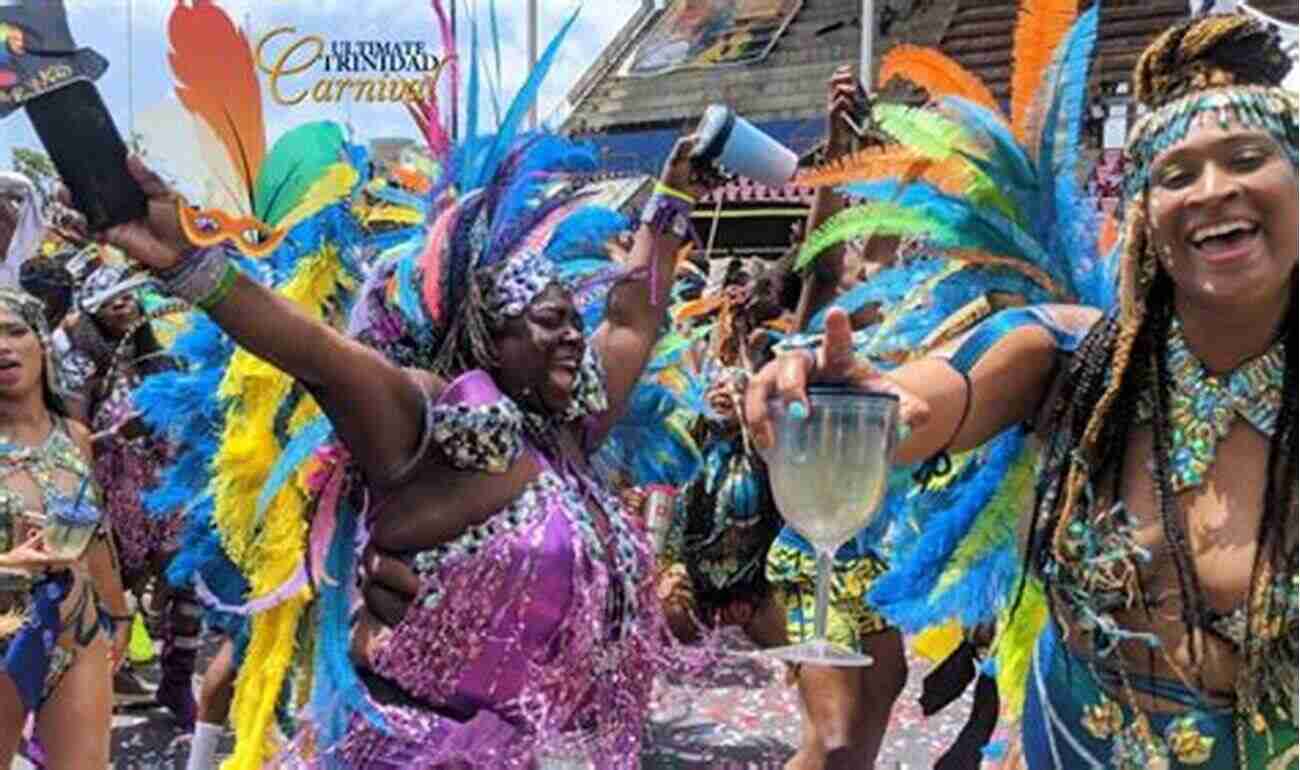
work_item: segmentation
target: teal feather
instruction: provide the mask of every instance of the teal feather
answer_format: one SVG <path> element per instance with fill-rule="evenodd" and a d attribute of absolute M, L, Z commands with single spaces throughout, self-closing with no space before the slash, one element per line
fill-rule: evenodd
<path fill-rule="evenodd" d="M 1081 16 L 1062 45 L 1049 82 L 1053 99 L 1043 131 L 1041 157 L 1044 172 L 1053 182 L 1053 209 L 1058 225 L 1051 230 L 1050 252 L 1064 260 L 1064 255 L 1071 255 L 1069 262 L 1072 294 L 1077 297 L 1083 296 L 1082 286 L 1090 283 L 1089 274 L 1097 263 L 1096 234 L 1098 230 L 1096 207 L 1086 200 L 1079 181 L 1080 149 L 1087 92 L 1089 66 L 1098 36 L 1098 9 L 1094 7 Z"/>
<path fill-rule="evenodd" d="M 333 435 L 333 426 L 326 417 L 318 417 L 301 429 L 285 444 L 270 471 L 258 498 L 256 515 L 258 520 L 254 526 L 260 528 L 262 519 L 267 508 L 284 486 L 301 468 L 303 464 L 312 458 L 317 449 L 325 445 Z"/>
<path fill-rule="evenodd" d="M 500 36 L 496 4 L 496 0 L 490 0 L 489 10 L 495 65 L 495 86 L 490 89 L 495 119 L 499 130 L 501 123 L 500 91 L 503 81 L 503 74 L 501 60 Z"/>
<path fill-rule="evenodd" d="M 277 140 L 261 165 L 254 188 L 254 213 L 259 220 L 273 227 L 296 207 L 313 184 L 322 177 L 328 167 L 346 160 L 346 141 L 342 128 L 332 121 L 320 121 L 306 124 L 290 130 Z"/>
<path fill-rule="evenodd" d="M 523 120 L 537 98 L 541 86 L 556 58 L 562 44 L 579 15 L 576 9 L 551 41 L 546 50 L 532 69 L 527 79 L 513 100 L 489 150 L 483 159 L 472 184 L 464 189 L 473 189 L 485 186 L 495 173 L 497 165 L 503 160 L 509 147 L 513 144 Z"/>

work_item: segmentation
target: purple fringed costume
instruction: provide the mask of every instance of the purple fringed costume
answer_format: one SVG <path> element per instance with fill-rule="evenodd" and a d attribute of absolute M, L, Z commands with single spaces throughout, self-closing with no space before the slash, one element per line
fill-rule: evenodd
<path fill-rule="evenodd" d="M 97 406 L 92 421 L 91 430 L 106 437 L 96 442 L 94 471 L 95 479 L 104 491 L 106 513 L 120 548 L 124 565 L 130 570 L 140 570 L 159 555 L 175 552 L 182 521 L 179 510 L 166 517 L 155 518 L 145 510 L 142 495 L 158 484 L 160 470 L 173 460 L 174 447 L 166 438 L 150 432 L 133 439 L 125 437 L 119 429 L 135 415 L 131 394 L 140 379 L 132 372 L 117 377 L 108 395 Z"/>
<path fill-rule="evenodd" d="M 401 691 L 401 706 L 368 698 L 387 723 L 382 729 L 356 714 L 341 744 L 320 755 L 310 724 L 301 729 L 290 752 L 276 766 L 287 769 L 422 770 L 533 768 L 537 757 L 560 747 L 579 747 L 601 770 L 636 768 L 654 675 L 668 662 L 669 638 L 653 589 L 649 540 L 623 513 L 619 499 L 591 471 L 559 465 L 535 438 L 560 429 L 520 410 L 481 369 L 459 376 L 430 408 L 427 431 L 459 469 L 499 472 L 523 452 L 531 452 L 543 470 L 513 503 L 451 541 L 410 558 L 422 586 L 400 624 L 383 632 L 362 669 Z M 588 349 L 584 367 L 589 396 L 603 403 L 604 393 L 594 350 Z M 681 648 L 672 650 L 675 667 L 684 661 Z"/>

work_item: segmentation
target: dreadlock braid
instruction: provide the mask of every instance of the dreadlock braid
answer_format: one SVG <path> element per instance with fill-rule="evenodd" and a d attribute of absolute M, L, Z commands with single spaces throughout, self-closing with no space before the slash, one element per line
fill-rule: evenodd
<path fill-rule="evenodd" d="M 1152 427 L 1156 503 L 1164 536 L 1172 555 L 1180 590 L 1184 623 L 1190 639 L 1204 612 L 1204 598 L 1185 532 L 1170 478 L 1170 460 L 1169 437 L 1172 432 L 1168 414 L 1168 395 L 1171 379 L 1166 357 L 1170 324 L 1173 319 L 1173 295 L 1172 280 L 1161 270 L 1150 299 L 1154 346 L 1150 360 L 1155 374 L 1154 381 L 1150 384 L 1156 405 Z M 1194 665 L 1198 654 L 1198 645 L 1190 645 Z"/>
<path fill-rule="evenodd" d="M 1300 473 L 1300 453 L 1297 424 L 1297 390 L 1300 386 L 1300 368 L 1297 364 L 1297 296 L 1293 291 L 1289 310 L 1283 324 L 1285 339 L 1285 368 L 1281 406 L 1270 445 L 1262 515 L 1256 541 L 1256 553 L 1252 572 L 1251 593 L 1247 606 L 1247 627 L 1252 637 L 1260 638 L 1269 619 L 1275 616 L 1273 582 L 1275 573 L 1295 574 L 1297 570 L 1297 486 Z M 1261 667 L 1259 643 L 1246 645 L 1246 665 L 1242 667 L 1244 676 L 1253 676 Z"/>
<path fill-rule="evenodd" d="M 1289 71 L 1290 63 L 1277 46 L 1275 32 L 1248 16 L 1237 14 L 1224 14 L 1187 20 L 1166 30 L 1140 56 L 1133 75 L 1134 95 L 1138 101 L 1148 105 L 1165 102 L 1190 92 L 1241 82 L 1279 84 Z"/>
<path fill-rule="evenodd" d="M 1065 513 L 1076 509 L 1085 490 L 1101 469 L 1091 467 L 1099 459 L 1104 457 L 1107 464 L 1123 457 L 1124 447 L 1101 447 L 1100 436 L 1107 425 L 1111 409 L 1123 389 L 1135 379 L 1128 369 L 1145 315 L 1144 305 L 1138 305 L 1137 312 L 1126 317 L 1122 314 L 1114 323 L 1104 326 L 1102 331 L 1111 335 L 1111 339 L 1099 344 L 1101 355 L 1086 363 L 1091 378 L 1084 392 L 1076 394 L 1071 408 L 1078 410 L 1072 419 L 1076 431 L 1082 422 L 1082 431 L 1074 434 L 1077 438 L 1064 461 L 1064 500 L 1058 511 Z M 1053 550 L 1058 558 L 1063 556 L 1069 515 L 1059 515 L 1056 520 L 1052 540 Z M 1089 403 L 1093 407 L 1085 412 L 1079 408 Z M 1110 439 L 1115 434 L 1112 429 L 1107 431 Z"/>

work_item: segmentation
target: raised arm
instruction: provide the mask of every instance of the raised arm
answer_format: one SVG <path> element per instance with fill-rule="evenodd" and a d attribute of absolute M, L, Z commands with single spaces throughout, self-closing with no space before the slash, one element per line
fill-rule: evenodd
<path fill-rule="evenodd" d="M 890 392 L 900 396 L 901 420 L 908 428 L 895 454 L 896 463 L 905 464 L 921 461 L 945 450 L 957 452 L 976 447 L 1008 427 L 1033 417 L 1051 385 L 1058 348 L 1052 333 L 1039 326 L 1025 326 L 1011 330 L 982 352 L 963 378 L 962 367 L 940 357 L 922 359 L 883 374 L 853 352 L 849 318 L 839 308 L 828 313 L 825 340 L 818 350 L 784 353 L 752 380 L 746 399 L 746 417 L 760 446 L 769 446 L 773 440 L 767 402 L 774 397 L 788 404 L 800 401 L 806 410 L 806 385 L 819 382 L 846 383 L 862 389 Z"/>
<path fill-rule="evenodd" d="M 213 297 L 206 310 L 210 317 L 242 347 L 295 378 L 311 392 L 358 463 L 372 480 L 385 481 L 410 458 L 421 438 L 424 393 L 414 377 L 385 359 L 381 354 L 342 335 L 322 321 L 312 318 L 285 298 L 240 273 L 222 296 Z M 175 196 L 158 177 L 133 158 L 128 166 L 150 198 L 148 218 L 109 230 L 109 240 L 157 273 L 175 272 L 182 259 L 212 260 L 211 269 L 220 269 L 221 254 L 192 251 L 179 225 Z"/>
<path fill-rule="evenodd" d="M 844 66 L 837 69 L 828 82 L 826 160 L 833 160 L 851 153 L 855 144 L 854 135 L 843 117 L 854 110 L 857 102 L 858 84 L 852 67 Z M 843 276 L 844 244 L 837 244 L 822 254 L 804 276 L 803 288 L 796 313 L 795 330 L 803 329 L 814 315 L 833 300 L 839 292 Z M 808 237 L 829 218 L 843 210 L 848 202 L 832 187 L 820 187 L 816 191 L 804 229 L 804 237 Z"/>
<path fill-rule="evenodd" d="M 672 230 L 642 223 L 638 228 L 627 266 L 638 273 L 649 273 L 645 280 L 634 276 L 611 287 L 605 320 L 595 334 L 592 343 L 599 351 L 607 373 L 606 386 L 611 407 L 589 437 L 597 441 L 617 421 L 659 338 L 670 291 L 674 278 L 677 254 L 686 243 L 685 234 L 675 234 Z M 694 170 L 688 156 L 694 145 L 692 137 L 678 140 L 665 164 L 655 195 L 690 199 L 688 206 L 709 189 L 707 175 Z M 689 208 L 684 206 L 682 215 L 689 216 Z"/>

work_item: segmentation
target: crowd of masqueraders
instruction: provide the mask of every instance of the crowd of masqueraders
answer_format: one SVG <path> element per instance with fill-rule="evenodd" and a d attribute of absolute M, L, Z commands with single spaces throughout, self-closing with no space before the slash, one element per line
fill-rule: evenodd
<path fill-rule="evenodd" d="M 1050 35 L 1039 63 L 1007 113 L 976 79 L 917 80 L 932 96 L 923 108 L 868 103 L 847 67 L 827 83 L 827 140 L 807 179 L 819 192 L 783 258 L 708 264 L 693 249 L 691 210 L 719 178 L 692 161 L 693 135 L 676 143 L 639 218 L 585 203 L 579 181 L 599 168 L 590 151 L 560 136 L 519 132 L 452 143 L 432 104 L 417 115 L 435 161 L 426 171 L 380 176 L 350 144 L 261 236 L 189 208 L 139 159 L 128 168 L 151 200 L 147 219 L 91 234 L 77 213 L 14 172 L 0 176 L 0 253 L 7 253 L 0 299 L 0 581 L 3 585 L 0 766 L 19 752 L 48 768 L 106 768 L 113 704 L 159 703 L 192 738 L 188 768 L 213 768 L 222 731 L 236 732 L 228 768 L 636 768 L 656 676 L 703 677 L 746 636 L 759 649 L 807 640 L 813 629 L 815 552 L 778 512 L 762 453 L 773 441 L 771 398 L 805 414 L 804 388 L 819 381 L 896 394 L 901 415 L 884 514 L 835 555 L 827 624 L 830 641 L 875 658 L 872 667 L 788 666 L 802 706 L 802 738 L 788 769 L 873 767 L 907 674 L 906 643 L 936 664 L 924 682 L 927 714 L 974 688 L 970 719 L 936 768 L 1297 768 L 1297 94 L 1278 86 L 1291 64 L 1273 31 L 1246 15 L 1196 16 L 1160 34 L 1135 65 L 1132 94 L 1145 109 L 1129 133 L 1117 210 L 1104 216 L 1080 186 L 1082 106 L 1098 23 L 1095 8 Z M 126 655 L 132 636 L 159 641 L 160 684 L 146 686 Z M 195 670 L 204 638 L 220 651 Z"/>

